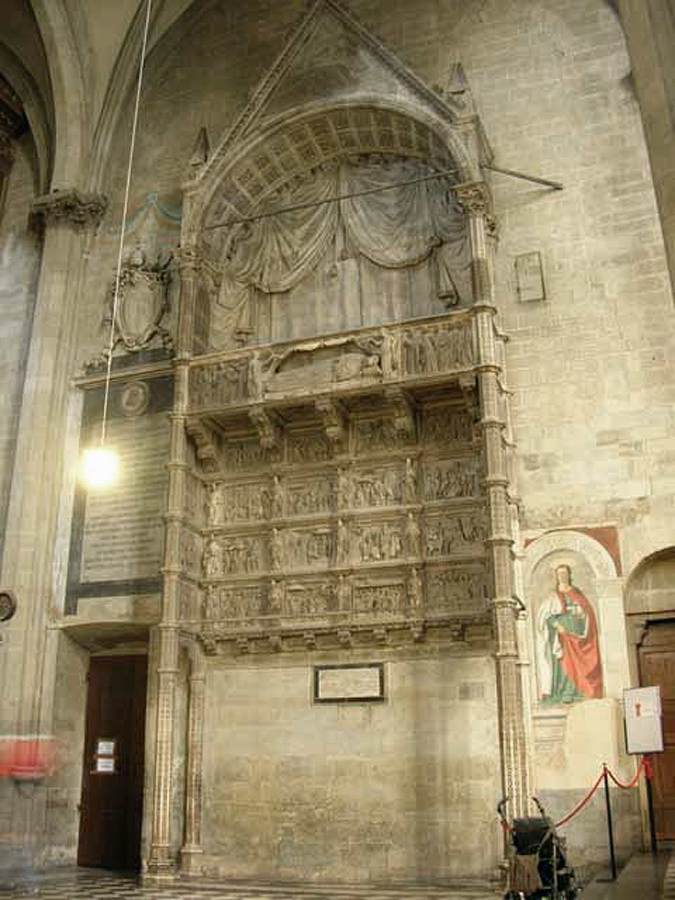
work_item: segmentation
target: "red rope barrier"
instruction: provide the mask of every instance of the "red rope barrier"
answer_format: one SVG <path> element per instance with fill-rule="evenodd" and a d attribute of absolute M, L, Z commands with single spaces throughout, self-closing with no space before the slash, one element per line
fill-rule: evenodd
<path fill-rule="evenodd" d="M 561 827 L 569 821 L 590 801 L 603 779 L 603 774 L 601 773 L 592 787 L 585 797 L 564 817 L 554 825 L 557 828 Z"/>
<path fill-rule="evenodd" d="M 626 783 L 621 782 L 612 772 L 608 767 L 607 769 L 607 773 L 609 777 L 614 783 L 618 787 L 625 790 L 631 789 L 637 785 L 641 773 L 644 769 L 646 775 L 646 761 L 645 757 L 642 757 L 637 771 L 634 777 L 630 782 Z"/>
<path fill-rule="evenodd" d="M 647 780 L 652 780 L 654 774 L 651 762 L 647 756 L 643 756 L 638 767 L 636 774 L 630 782 L 625 783 L 621 781 L 614 775 L 610 769 L 603 765 L 603 770 L 589 791 L 579 803 L 565 816 L 555 824 L 555 828 L 559 828 L 566 824 L 586 806 L 597 790 L 603 780 L 604 770 L 617 787 L 626 790 L 636 787 L 639 781 L 640 775 L 643 771 Z M 509 833 L 513 830 L 506 820 L 502 818 L 500 823 L 505 833 Z"/>

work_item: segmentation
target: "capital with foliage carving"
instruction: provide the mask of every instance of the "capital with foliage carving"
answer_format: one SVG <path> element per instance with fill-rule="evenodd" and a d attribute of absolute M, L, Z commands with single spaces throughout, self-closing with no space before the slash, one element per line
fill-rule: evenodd
<path fill-rule="evenodd" d="M 488 188 L 485 182 L 471 182 L 458 185 L 452 188 L 455 196 L 465 211 L 468 215 L 481 216 L 486 216 L 491 215 L 491 200 Z"/>
<path fill-rule="evenodd" d="M 75 189 L 57 190 L 34 199 L 31 210 L 31 221 L 34 225 L 42 227 L 53 224 L 67 224 L 77 228 L 94 228 L 98 226 L 108 206 L 108 199 L 102 194 L 85 194 Z"/>

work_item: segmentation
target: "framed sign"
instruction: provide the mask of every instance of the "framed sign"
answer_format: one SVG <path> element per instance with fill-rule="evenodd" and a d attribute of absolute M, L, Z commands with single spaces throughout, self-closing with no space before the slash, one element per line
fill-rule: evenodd
<path fill-rule="evenodd" d="M 95 773 L 100 774 L 115 774 L 115 759 L 112 757 L 96 757 L 95 762 Z"/>
<path fill-rule="evenodd" d="M 624 708 L 626 743 L 627 754 L 641 754 L 659 752 L 663 752 L 664 748 L 663 740 L 661 699 L 659 687 L 643 687 L 624 690 Z"/>
<path fill-rule="evenodd" d="M 314 667 L 313 676 L 313 700 L 318 703 L 376 702 L 385 700 L 384 663 L 358 663 L 357 664 L 323 665 Z"/>
<path fill-rule="evenodd" d="M 112 738 L 104 737 L 98 737 L 95 743 L 95 750 L 93 756 L 93 765 L 92 774 L 116 774 L 117 770 L 117 740 Z"/>
<path fill-rule="evenodd" d="M 114 739 L 102 738 L 97 739 L 96 752 L 96 756 L 114 756 L 115 754 L 116 741 Z"/>

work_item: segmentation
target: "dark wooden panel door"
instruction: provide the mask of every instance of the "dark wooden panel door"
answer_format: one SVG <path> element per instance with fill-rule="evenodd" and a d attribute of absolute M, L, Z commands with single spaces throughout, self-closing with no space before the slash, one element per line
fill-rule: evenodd
<path fill-rule="evenodd" d="M 147 660 L 145 656 L 92 657 L 89 671 L 78 858 L 78 865 L 118 869 L 138 869 L 140 865 L 140 849 L 143 791 L 143 777 Z"/>
<path fill-rule="evenodd" d="M 654 796 L 656 827 L 658 839 L 671 840 L 675 839 L 675 621 L 664 623 L 651 623 L 640 650 L 640 672 L 642 685 L 649 686 L 660 685 L 663 711 L 664 753 L 653 755 L 655 773 L 654 784 Z"/>

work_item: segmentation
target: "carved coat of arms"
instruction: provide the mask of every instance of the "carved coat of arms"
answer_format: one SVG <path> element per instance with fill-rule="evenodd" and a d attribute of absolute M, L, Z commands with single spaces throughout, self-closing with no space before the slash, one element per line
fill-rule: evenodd
<path fill-rule="evenodd" d="M 144 252 L 138 247 L 124 262 L 120 276 L 115 329 L 115 344 L 122 344 L 125 349 L 133 351 L 147 347 L 156 339 L 166 348 L 172 347 L 172 337 L 162 323 L 169 310 L 169 288 L 171 280 L 170 264 L 174 256 L 170 253 L 160 253 L 154 262 L 149 262 Z M 111 316 L 114 282 L 111 289 Z"/>

